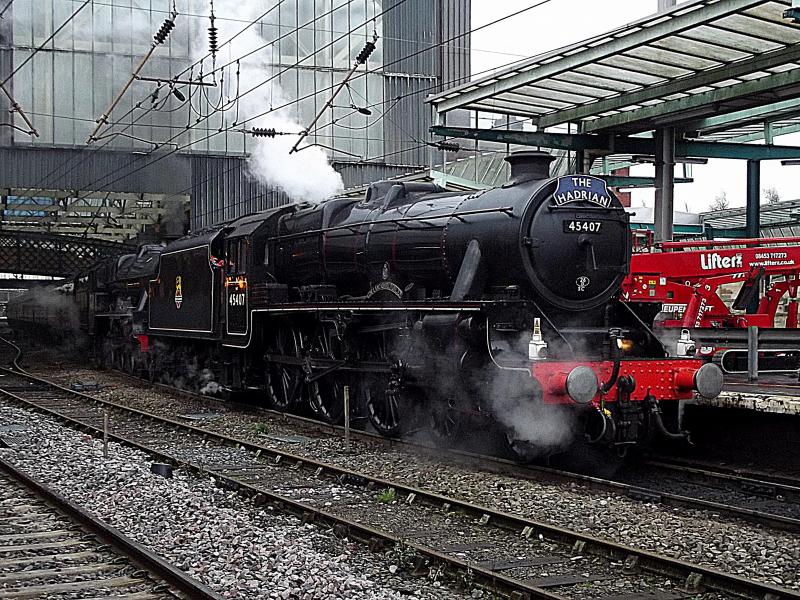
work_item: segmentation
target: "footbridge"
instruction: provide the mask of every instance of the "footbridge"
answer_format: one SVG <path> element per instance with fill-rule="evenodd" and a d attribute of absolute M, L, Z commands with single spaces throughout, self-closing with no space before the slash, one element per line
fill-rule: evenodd
<path fill-rule="evenodd" d="M 20 231 L 0 231 L 0 272 L 30 275 L 64 277 L 77 273 L 103 258 L 136 251 L 136 246 L 122 243 L 89 238 Z"/>

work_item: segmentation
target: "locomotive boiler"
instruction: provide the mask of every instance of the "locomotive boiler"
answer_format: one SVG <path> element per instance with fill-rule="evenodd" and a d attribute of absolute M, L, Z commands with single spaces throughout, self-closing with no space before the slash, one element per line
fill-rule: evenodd
<path fill-rule="evenodd" d="M 161 251 L 156 275 L 124 289 L 141 289 L 140 301 L 130 308 L 130 327 L 113 326 L 103 314 L 96 315 L 96 346 L 129 357 L 121 362 L 156 379 L 178 373 L 198 387 L 211 378 L 226 391 L 251 390 L 279 410 L 306 410 L 331 423 L 343 417 L 345 389 L 350 391 L 352 418 L 367 421 L 382 435 L 395 436 L 424 426 L 443 438 L 496 430 L 518 456 L 556 451 L 580 439 L 622 449 L 659 437 L 682 438 L 676 405 L 698 393 L 712 397 L 722 390 L 719 368 L 665 348 L 631 308 L 617 299 L 630 265 L 631 240 L 627 213 L 602 179 L 580 174 L 550 178 L 550 156 L 536 151 L 510 155 L 511 179 L 498 188 L 465 193 L 452 193 L 432 183 L 376 182 L 362 198 L 341 197 L 316 205 L 288 205 L 247 216 L 175 241 Z"/>

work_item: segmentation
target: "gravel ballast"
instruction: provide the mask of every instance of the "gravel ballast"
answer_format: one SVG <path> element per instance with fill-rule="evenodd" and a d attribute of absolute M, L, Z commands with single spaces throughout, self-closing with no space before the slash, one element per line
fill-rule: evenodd
<path fill-rule="evenodd" d="M 173 416 L 189 413 L 218 412 L 219 416 L 196 423 L 208 429 L 251 440 L 266 446 L 371 473 L 380 473 L 382 477 L 560 526 L 758 580 L 800 590 L 800 577 L 797 566 L 800 559 L 800 539 L 793 535 L 706 512 L 636 501 L 626 497 L 590 490 L 578 484 L 566 485 L 525 480 L 489 473 L 359 440 L 353 441 L 353 453 L 344 453 L 342 439 L 335 437 L 318 438 L 308 434 L 308 429 L 255 413 L 247 414 L 229 410 L 219 402 L 179 399 L 168 393 L 141 387 L 109 372 L 50 370 L 42 376 L 67 382 L 79 379 L 99 382 L 107 387 L 91 394 L 139 408 Z"/>
<path fill-rule="evenodd" d="M 406 576 L 389 554 L 371 554 L 366 548 L 268 508 L 256 506 L 233 493 L 216 487 L 213 482 L 176 471 L 172 480 L 150 473 L 150 459 L 143 453 L 111 442 L 108 458 L 103 458 L 101 441 L 73 431 L 24 409 L 0 407 L 0 424 L 21 426 L 20 430 L 3 435 L 12 448 L 0 449 L 2 456 L 53 489 L 76 502 L 228 598 L 270 598 L 311 600 L 320 598 L 458 598 L 465 597 L 446 588 L 440 581 Z"/>

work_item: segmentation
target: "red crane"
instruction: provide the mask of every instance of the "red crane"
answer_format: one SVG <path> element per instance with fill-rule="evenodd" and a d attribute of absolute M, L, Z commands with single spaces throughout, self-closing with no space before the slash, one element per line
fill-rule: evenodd
<path fill-rule="evenodd" d="M 662 304 L 662 313 L 658 322 L 659 327 L 688 329 L 703 328 L 744 328 L 754 325 L 764 328 L 773 328 L 780 300 L 788 293 L 787 329 L 796 329 L 798 325 L 798 287 L 800 283 L 800 238 L 783 238 L 666 242 L 648 251 L 634 254 L 631 263 L 631 272 L 623 284 L 623 298 L 629 302 Z M 743 284 L 734 302 L 729 306 L 717 295 L 721 285 L 739 282 Z M 744 313 L 755 297 L 759 297 L 757 311 L 751 314 Z M 764 294 L 759 293 L 764 281 Z"/>

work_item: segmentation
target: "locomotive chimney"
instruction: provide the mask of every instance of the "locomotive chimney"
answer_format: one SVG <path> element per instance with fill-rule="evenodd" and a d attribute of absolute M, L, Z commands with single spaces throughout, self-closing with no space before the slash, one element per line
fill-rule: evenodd
<path fill-rule="evenodd" d="M 550 163 L 554 160 L 553 156 L 546 152 L 538 151 L 519 151 L 511 154 L 504 159 L 511 165 L 511 173 L 510 182 L 518 183 L 529 180 L 540 179 L 546 179 L 550 177 Z"/>

